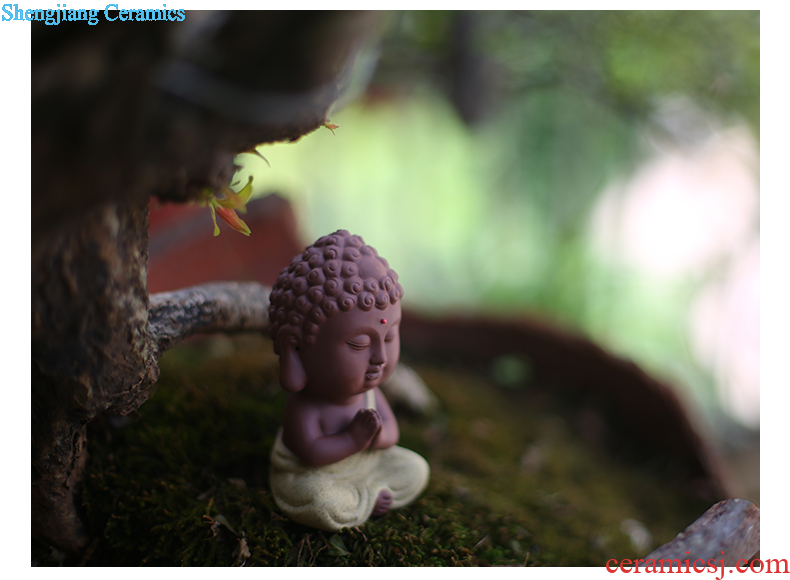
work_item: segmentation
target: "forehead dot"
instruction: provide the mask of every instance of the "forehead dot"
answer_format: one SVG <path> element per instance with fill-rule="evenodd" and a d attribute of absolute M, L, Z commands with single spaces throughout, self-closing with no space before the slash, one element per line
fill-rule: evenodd
<path fill-rule="evenodd" d="M 380 324 L 386 324 L 387 321 L 386 318 L 382 318 L 380 322 L 382 323 Z"/>

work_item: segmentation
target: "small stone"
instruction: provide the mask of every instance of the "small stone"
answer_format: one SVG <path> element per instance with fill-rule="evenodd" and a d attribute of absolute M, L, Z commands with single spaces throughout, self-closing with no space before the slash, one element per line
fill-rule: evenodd
<path fill-rule="evenodd" d="M 454 488 L 454 494 L 460 499 L 465 499 L 471 495 L 471 489 L 459 485 Z"/>
<path fill-rule="evenodd" d="M 621 530 L 628 536 L 635 551 L 640 555 L 647 553 L 651 548 L 653 541 L 652 535 L 648 529 L 640 522 L 632 518 L 628 518 L 621 523 Z"/>
<path fill-rule="evenodd" d="M 542 468 L 545 462 L 545 454 L 540 443 L 535 443 L 528 448 L 522 455 L 520 460 L 520 464 L 522 471 L 532 474 L 539 472 Z"/>
<path fill-rule="evenodd" d="M 438 409 L 438 400 L 415 371 L 401 362 L 396 367 L 392 375 L 381 387 L 384 394 L 391 405 L 404 407 L 414 413 L 421 415 L 429 415 Z"/>

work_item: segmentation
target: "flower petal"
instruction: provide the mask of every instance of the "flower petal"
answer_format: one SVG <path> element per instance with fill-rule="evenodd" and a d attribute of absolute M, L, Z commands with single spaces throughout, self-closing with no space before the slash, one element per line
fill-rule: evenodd
<path fill-rule="evenodd" d="M 251 231 L 245 222 L 239 218 L 235 211 L 228 208 L 221 206 L 216 207 L 216 213 L 235 230 L 248 236 L 250 235 Z"/>

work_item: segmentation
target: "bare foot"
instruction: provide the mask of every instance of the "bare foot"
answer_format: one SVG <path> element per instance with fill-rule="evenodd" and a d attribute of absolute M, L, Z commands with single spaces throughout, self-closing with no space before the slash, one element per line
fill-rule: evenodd
<path fill-rule="evenodd" d="M 389 511 L 392 501 L 392 496 L 389 490 L 385 489 L 380 492 L 373 510 L 371 515 L 374 517 L 378 517 L 384 515 Z"/>

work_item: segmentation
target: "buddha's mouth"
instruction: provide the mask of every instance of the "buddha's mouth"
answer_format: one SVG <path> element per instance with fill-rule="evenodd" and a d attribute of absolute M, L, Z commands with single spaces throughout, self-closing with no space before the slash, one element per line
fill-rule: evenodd
<path fill-rule="evenodd" d="M 364 374 L 367 381 L 373 381 L 378 379 L 382 376 L 383 372 L 383 367 L 374 371 L 370 371 Z"/>

